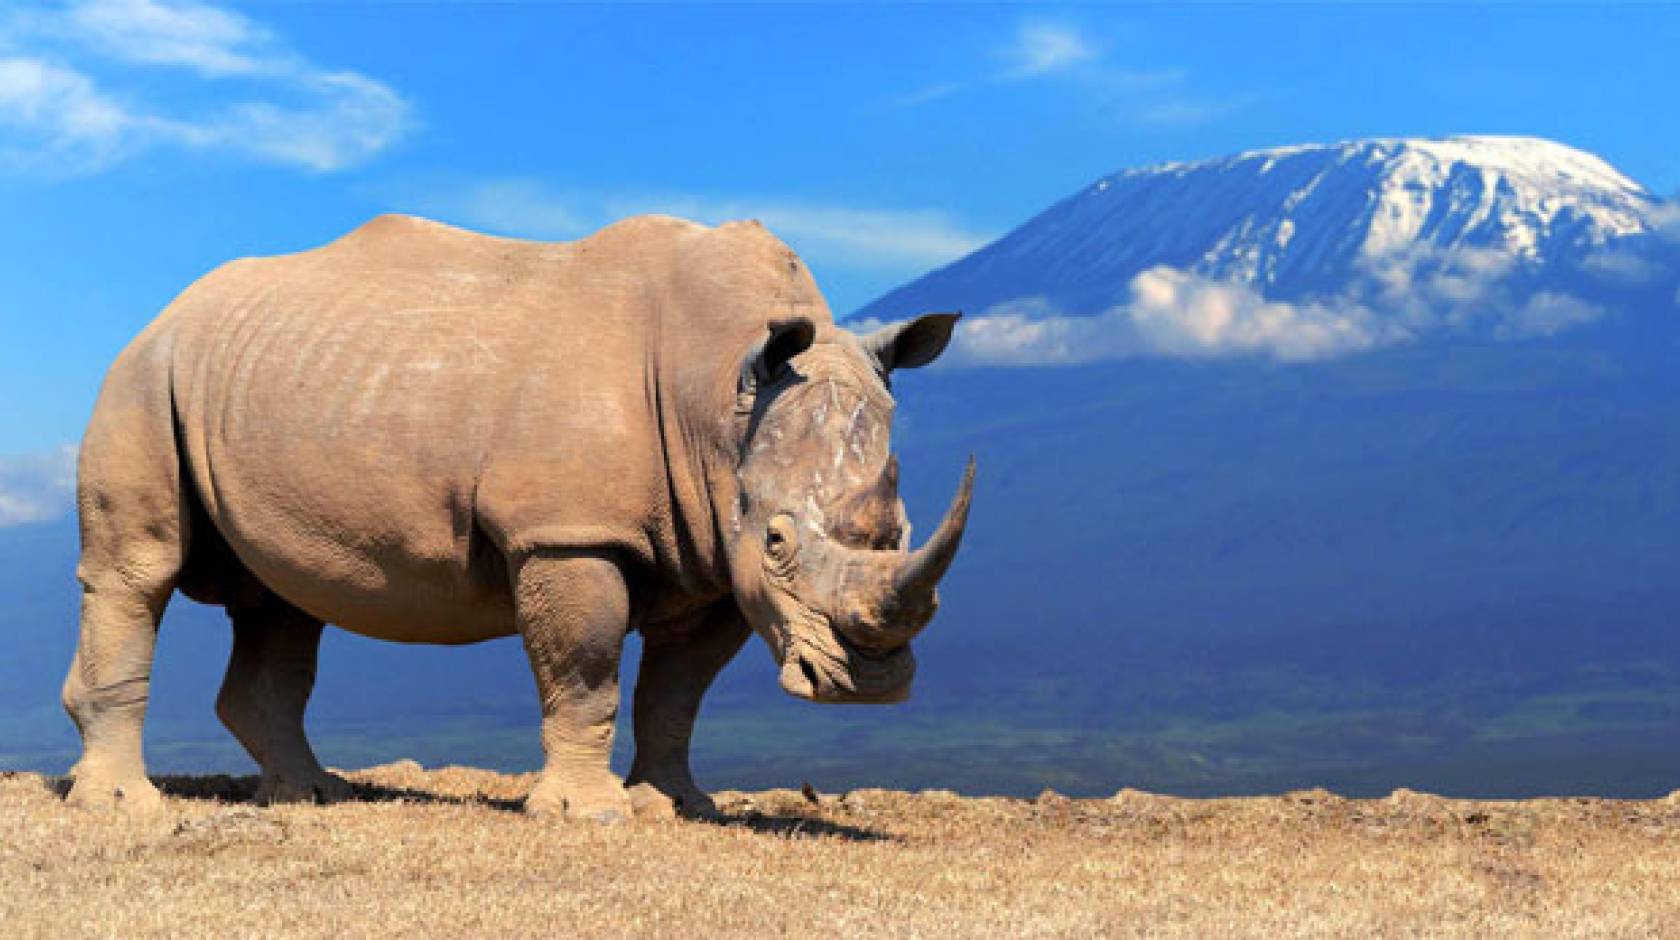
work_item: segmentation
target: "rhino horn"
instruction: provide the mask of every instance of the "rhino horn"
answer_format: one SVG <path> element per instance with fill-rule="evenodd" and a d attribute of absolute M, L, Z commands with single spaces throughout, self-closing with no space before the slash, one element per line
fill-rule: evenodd
<path fill-rule="evenodd" d="M 828 608 L 833 624 L 854 644 L 877 652 L 897 649 L 912 640 L 929 622 L 937 606 L 936 586 L 954 560 L 966 524 L 972 493 L 974 462 L 971 458 L 961 486 L 939 527 L 925 545 L 915 551 L 840 548 L 844 561 L 835 568 L 840 574 L 829 599 Z"/>
<path fill-rule="evenodd" d="M 970 457 L 960 486 L 940 525 L 924 545 L 907 556 L 894 574 L 892 582 L 893 595 L 902 601 L 929 597 L 954 560 L 965 530 L 971 502 L 975 467 L 974 458 Z"/>

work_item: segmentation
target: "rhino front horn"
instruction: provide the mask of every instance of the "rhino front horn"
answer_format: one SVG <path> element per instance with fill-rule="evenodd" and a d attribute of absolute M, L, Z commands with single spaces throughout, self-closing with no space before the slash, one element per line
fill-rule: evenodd
<path fill-rule="evenodd" d="M 971 455 L 958 492 L 939 526 L 927 543 L 909 555 L 893 577 L 894 595 L 903 599 L 930 594 L 949 568 L 956 555 L 965 529 L 971 501 L 976 462 Z"/>

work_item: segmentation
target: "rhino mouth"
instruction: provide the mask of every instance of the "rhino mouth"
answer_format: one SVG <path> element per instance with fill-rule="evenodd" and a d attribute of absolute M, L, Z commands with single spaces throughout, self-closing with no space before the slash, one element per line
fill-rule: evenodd
<path fill-rule="evenodd" d="M 822 638 L 814 640 L 802 635 L 794 636 L 782 664 L 780 682 L 785 691 L 799 698 L 823 703 L 897 703 L 908 698 L 916 666 L 914 656 L 907 644 L 889 652 L 878 652 L 857 646 L 837 631 L 824 629 Z"/>

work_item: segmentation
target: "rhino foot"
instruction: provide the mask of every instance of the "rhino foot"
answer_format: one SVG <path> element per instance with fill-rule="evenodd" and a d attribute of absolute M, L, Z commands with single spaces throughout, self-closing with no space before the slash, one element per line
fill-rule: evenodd
<path fill-rule="evenodd" d="M 157 815 L 163 811 L 163 799 L 157 788 L 144 776 L 115 778 L 83 773 L 76 773 L 73 785 L 65 800 L 68 804 L 79 808 L 102 811 L 115 811 L 127 816 L 146 817 Z"/>
<path fill-rule="evenodd" d="M 622 823 L 635 817 L 631 798 L 625 789 L 615 778 L 606 783 L 587 786 L 573 784 L 569 785 L 545 776 L 541 778 L 525 802 L 524 811 L 534 816 L 589 821 L 606 824 Z"/>
<path fill-rule="evenodd" d="M 687 819 L 709 821 L 716 821 L 723 818 L 711 796 L 694 785 L 690 785 L 661 790 L 670 801 L 676 814 Z"/>
<path fill-rule="evenodd" d="M 653 773 L 645 774 L 638 770 L 631 773 L 632 792 L 647 791 L 646 801 L 658 800 L 669 805 L 669 815 L 690 819 L 710 821 L 720 820 L 722 816 L 711 796 L 697 786 L 684 768 L 682 773 Z"/>
<path fill-rule="evenodd" d="M 685 818 L 706 821 L 717 821 L 724 818 L 710 795 L 697 789 L 691 793 L 683 795 L 676 801 L 678 812 Z"/>
<path fill-rule="evenodd" d="M 324 770 L 296 777 L 287 775 L 265 773 L 260 782 L 255 799 L 260 806 L 288 803 L 311 803 L 328 804 L 345 801 L 353 797 L 353 787 L 349 782 Z"/>

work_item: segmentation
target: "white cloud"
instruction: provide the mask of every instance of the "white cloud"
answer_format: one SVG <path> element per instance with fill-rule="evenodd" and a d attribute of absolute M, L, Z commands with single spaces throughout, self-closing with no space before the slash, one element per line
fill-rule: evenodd
<path fill-rule="evenodd" d="M 1440 249 L 1420 245 L 1361 258 L 1351 283 L 1342 290 L 1344 294 L 1375 305 L 1406 321 L 1420 324 L 1443 317 L 1454 319 L 1473 316 L 1478 311 L 1507 306 L 1503 297 L 1489 295 L 1501 289 L 1517 262 L 1511 254 L 1497 249 Z"/>
<path fill-rule="evenodd" d="M 1365 259 L 1351 282 L 1331 302 L 1363 304 L 1416 335 L 1445 331 L 1507 339 L 1546 336 L 1598 319 L 1607 313 L 1603 308 L 1563 292 L 1534 290 L 1524 286 L 1516 257 L 1499 249 L 1445 249 L 1415 246 Z"/>
<path fill-rule="evenodd" d="M 81 0 L 64 7 L 34 6 L 0 24 L 0 64 L 0 153 L 11 166 L 61 174 L 93 171 L 143 150 L 161 146 L 232 152 L 263 162 L 326 172 L 357 165 L 391 146 L 410 126 L 409 106 L 387 85 L 355 72 L 322 68 L 289 48 L 266 27 L 231 10 L 189 0 Z M 182 69 L 200 78 L 190 94 L 147 95 L 148 71 Z M 227 79 L 239 79 L 240 94 L 230 94 Z"/>
<path fill-rule="evenodd" d="M 408 111 L 405 101 L 387 86 L 353 72 L 300 74 L 293 83 L 313 100 L 306 107 L 293 107 L 266 101 L 244 101 L 207 120 L 196 122 L 172 122 L 164 128 L 177 141 L 192 147 L 216 147 L 241 152 L 259 160 L 322 172 L 341 170 L 366 161 L 388 147 L 405 131 Z"/>
<path fill-rule="evenodd" d="M 72 158 L 102 163 L 124 149 L 131 137 L 134 120 L 119 104 L 103 95 L 85 75 L 33 58 L 0 58 L 0 132 L 7 128 L 34 141 L 37 154 L 57 160 Z"/>
<path fill-rule="evenodd" d="M 1003 51 L 1003 57 L 1009 66 L 1007 75 L 1020 78 L 1035 77 L 1065 70 L 1076 65 L 1094 60 L 1099 52 L 1076 28 L 1063 24 L 1041 22 L 1024 24 L 1020 26 L 1013 40 Z"/>
<path fill-rule="evenodd" d="M 1149 349 L 1169 356 L 1196 357 L 1262 355 L 1284 361 L 1300 361 L 1326 358 L 1364 349 L 1401 338 L 1402 332 L 1361 306 L 1268 301 L 1249 287 L 1206 279 L 1162 266 L 1142 273 L 1131 284 L 1132 299 L 1127 312 Z"/>
<path fill-rule="evenodd" d="M 275 73 L 301 67 L 268 30 L 238 13 L 186 0 L 85 0 L 72 6 L 58 23 L 48 19 L 43 28 L 88 46 L 97 52 L 119 60 L 141 64 L 184 66 L 210 77 Z"/>
<path fill-rule="evenodd" d="M 657 193 L 604 194 L 561 192 L 529 179 L 494 180 L 398 200 L 400 206 L 458 223 L 503 234 L 548 239 L 573 239 L 626 216 L 648 213 L 676 215 L 709 224 L 738 219 L 757 219 L 803 254 L 855 268 L 918 271 L 956 259 L 986 244 L 994 235 L 968 229 L 940 210 L 864 208 L 769 199 L 700 197 Z"/>
<path fill-rule="evenodd" d="M 1517 282 L 1514 260 L 1500 251 L 1418 249 L 1392 253 L 1369 261 L 1343 289 L 1331 295 L 1287 301 L 1266 298 L 1250 286 L 1163 266 L 1141 272 L 1131 280 L 1126 301 L 1096 315 L 1067 315 L 1042 298 L 1023 298 L 995 306 L 960 323 L 951 360 L 956 365 L 1046 365 L 1145 357 L 1190 359 L 1261 358 L 1282 362 L 1322 360 L 1439 335 L 1476 336 L 1502 341 L 1552 336 L 1604 317 L 1606 310 L 1579 297 L 1556 291 L 1524 291 Z"/>
<path fill-rule="evenodd" d="M 1267 300 L 1246 285 L 1214 280 L 1164 266 L 1142 272 L 1131 281 L 1128 301 L 1095 316 L 1063 316 L 1041 299 L 1026 299 L 993 308 L 960 324 L 952 360 L 958 364 L 1066 364 L 1139 357 L 1202 358 L 1256 357 L 1291 362 L 1325 359 L 1404 339 L 1404 330 L 1359 306 L 1337 307 L 1319 303 L 1293 304 Z"/>
<path fill-rule="evenodd" d="M 76 446 L 68 444 L 45 452 L 0 457 L 0 527 L 42 521 L 62 516 L 70 512 L 75 483 Z"/>

